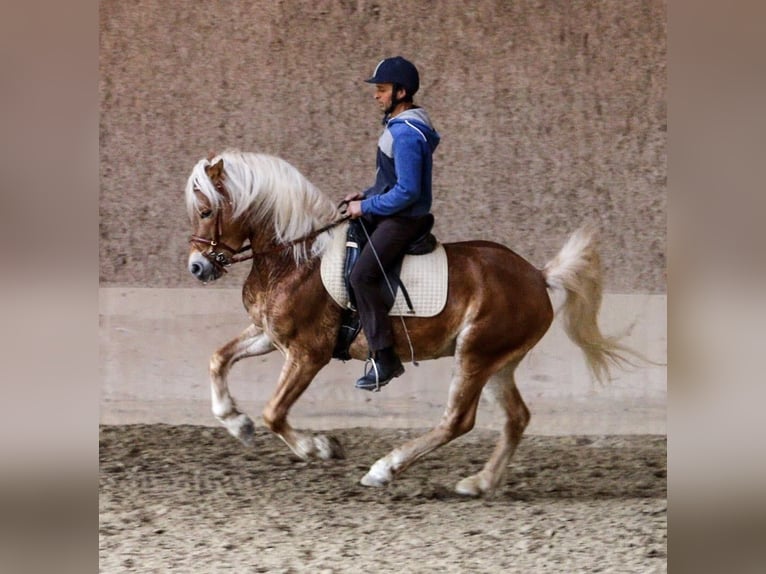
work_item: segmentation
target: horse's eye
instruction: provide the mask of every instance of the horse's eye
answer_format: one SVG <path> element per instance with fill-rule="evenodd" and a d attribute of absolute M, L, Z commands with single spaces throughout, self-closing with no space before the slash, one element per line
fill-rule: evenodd
<path fill-rule="evenodd" d="M 205 210 L 201 212 L 200 213 L 200 218 L 203 219 L 209 218 L 212 214 L 213 213 L 212 210 Z"/>

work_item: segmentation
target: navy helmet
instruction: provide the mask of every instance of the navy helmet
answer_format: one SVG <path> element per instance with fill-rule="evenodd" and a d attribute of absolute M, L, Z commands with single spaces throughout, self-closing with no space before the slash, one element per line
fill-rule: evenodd
<path fill-rule="evenodd" d="M 411 62 L 400 56 L 382 59 L 377 65 L 371 77 L 365 81 L 369 83 L 389 83 L 396 84 L 404 88 L 409 96 L 414 95 L 419 88 L 419 74 L 417 69 Z"/>

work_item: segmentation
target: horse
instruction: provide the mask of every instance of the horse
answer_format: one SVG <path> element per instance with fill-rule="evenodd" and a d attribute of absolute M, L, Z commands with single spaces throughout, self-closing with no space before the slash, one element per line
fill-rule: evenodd
<path fill-rule="evenodd" d="M 320 370 L 331 361 L 343 309 L 331 299 L 320 278 L 320 260 L 329 243 L 333 228 L 345 219 L 342 208 L 314 186 L 290 163 L 272 155 L 231 150 L 197 161 L 185 186 L 186 207 L 193 228 L 188 265 L 189 272 L 204 283 L 220 278 L 231 264 L 252 258 L 252 266 L 241 292 L 251 323 L 245 330 L 213 353 L 209 365 L 213 415 L 245 446 L 253 446 L 254 421 L 239 409 L 227 386 L 227 375 L 236 361 L 278 350 L 285 359 L 275 390 L 261 413 L 266 427 L 283 441 L 302 460 L 344 458 L 344 448 L 335 437 L 294 429 L 288 421 L 288 412 Z M 565 333 L 581 350 L 594 379 L 606 383 L 613 367 L 628 364 L 630 350 L 613 337 L 603 336 L 596 320 L 602 297 L 602 273 L 595 228 L 586 224 L 572 233 L 558 253 L 540 269 L 500 243 L 483 240 L 444 243 L 448 265 L 448 296 L 443 311 L 432 317 L 404 317 L 401 322 L 394 321 L 395 349 L 403 360 L 419 361 L 454 356 L 454 369 L 442 418 L 430 431 L 401 445 L 372 464 L 360 484 L 377 487 L 387 485 L 420 458 L 473 429 L 482 391 L 499 405 L 505 417 L 496 446 L 480 472 L 459 480 L 454 491 L 467 497 L 491 496 L 504 480 L 507 467 L 530 420 L 530 412 L 518 390 L 514 376 L 515 369 L 546 332 L 557 314 L 563 317 Z M 348 348 L 351 358 L 363 361 L 370 355 L 363 331 Z M 563 302 L 554 313 L 552 294 L 563 294 Z"/>

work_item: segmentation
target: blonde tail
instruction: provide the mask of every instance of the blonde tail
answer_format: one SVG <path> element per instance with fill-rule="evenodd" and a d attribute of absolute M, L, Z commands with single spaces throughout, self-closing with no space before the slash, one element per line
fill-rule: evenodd
<path fill-rule="evenodd" d="M 566 299 L 560 311 L 563 311 L 564 329 L 570 339 L 583 350 L 588 367 L 595 378 L 603 384 L 610 380 L 610 366 L 616 366 L 623 369 L 627 365 L 636 366 L 627 356 L 641 358 L 637 353 L 619 343 L 616 338 L 604 336 L 599 329 L 597 318 L 602 299 L 602 271 L 600 257 L 597 250 L 596 229 L 586 225 L 573 233 L 557 255 L 544 266 L 542 272 L 547 284 L 552 289 L 565 291 Z"/>

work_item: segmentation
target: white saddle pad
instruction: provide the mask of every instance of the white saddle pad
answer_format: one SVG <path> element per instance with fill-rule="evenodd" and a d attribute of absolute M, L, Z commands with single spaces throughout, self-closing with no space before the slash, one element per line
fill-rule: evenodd
<path fill-rule="evenodd" d="M 439 314 L 446 304 L 448 271 L 446 252 L 440 242 L 434 251 L 425 255 L 405 256 L 402 266 L 400 276 L 413 304 L 414 313 L 410 312 L 401 290 L 397 290 L 396 300 L 389 314 L 428 317 Z M 320 273 L 325 288 L 337 304 L 345 308 L 349 300 L 343 277 L 348 222 L 330 231 L 332 240 L 322 256 Z"/>

